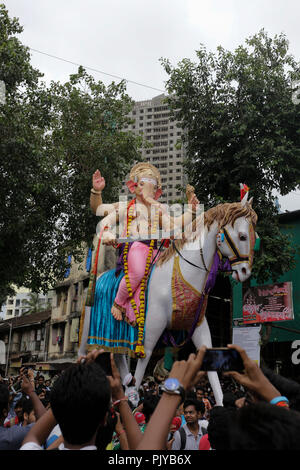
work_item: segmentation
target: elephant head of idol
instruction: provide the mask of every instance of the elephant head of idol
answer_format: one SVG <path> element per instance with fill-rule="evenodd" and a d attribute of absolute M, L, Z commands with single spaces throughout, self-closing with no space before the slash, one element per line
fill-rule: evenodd
<path fill-rule="evenodd" d="M 157 200 L 162 194 L 161 183 L 161 177 L 159 172 L 157 168 L 152 165 L 148 163 L 141 162 L 137 164 L 131 169 L 129 182 L 128 180 L 126 184 L 130 192 L 136 196 L 137 200 L 142 202 L 146 202 L 151 199 Z"/>

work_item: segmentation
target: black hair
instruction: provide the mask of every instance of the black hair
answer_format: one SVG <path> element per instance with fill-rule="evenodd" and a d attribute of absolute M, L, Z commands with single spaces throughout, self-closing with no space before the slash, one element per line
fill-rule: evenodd
<path fill-rule="evenodd" d="M 15 408 L 20 407 L 23 409 L 24 403 L 24 402 L 26 398 L 27 397 L 23 396 L 16 402 L 15 407 Z"/>
<path fill-rule="evenodd" d="M 143 402 L 143 413 L 145 416 L 145 420 L 147 424 L 156 407 L 160 399 L 160 397 L 156 395 L 151 394 L 147 394 Z"/>
<path fill-rule="evenodd" d="M 230 441 L 229 432 L 231 421 L 236 409 L 232 408 L 226 408 L 223 406 L 216 406 L 210 410 L 210 415 L 209 422 L 207 430 L 209 443 L 214 450 L 229 450 L 230 446 Z"/>
<path fill-rule="evenodd" d="M 192 391 L 188 391 L 186 395 L 186 400 L 197 400 L 197 396 L 196 392 Z"/>
<path fill-rule="evenodd" d="M 34 409 L 32 400 L 29 398 L 24 397 L 22 405 L 23 409 L 23 413 L 27 413 L 29 415 L 33 410 Z"/>
<path fill-rule="evenodd" d="M 223 405 L 225 408 L 230 407 L 234 408 L 235 406 L 235 401 L 238 399 L 233 392 L 229 391 L 230 392 L 225 392 L 223 395 Z"/>
<path fill-rule="evenodd" d="M 243 407 L 237 410 L 235 414 L 235 418 L 231 424 L 230 429 L 230 434 L 231 450 L 300 450 L 300 413 L 267 403 L 261 402 Z"/>
<path fill-rule="evenodd" d="M 8 386 L 4 384 L 0 384 L 0 418 L 4 418 L 3 412 L 6 410 L 8 411 L 9 405 L 9 391 Z"/>
<path fill-rule="evenodd" d="M 152 388 L 156 386 L 156 382 L 154 381 L 149 381 L 148 386 L 150 388 Z"/>
<path fill-rule="evenodd" d="M 40 400 L 43 405 L 45 408 L 49 405 L 50 401 L 50 398 L 46 398 L 46 397 L 42 399 L 40 399 Z"/>
<path fill-rule="evenodd" d="M 203 401 L 202 400 L 188 399 L 184 401 L 183 407 L 184 411 L 188 406 L 194 406 L 196 411 L 201 413 L 203 415 L 205 411 L 205 405 Z"/>
<path fill-rule="evenodd" d="M 61 429 L 64 438 L 69 444 L 78 445 L 89 442 L 97 430 L 99 426 L 104 420 L 109 408 L 111 394 L 109 382 L 102 368 L 96 363 L 93 362 L 88 364 L 75 364 L 64 370 L 64 373 L 56 380 L 50 393 L 50 402 L 53 413 Z"/>
<path fill-rule="evenodd" d="M 96 445 L 98 451 L 105 451 L 105 450 L 107 446 L 112 440 L 113 435 L 118 419 L 116 414 L 113 410 L 109 410 L 107 417 L 106 423 L 104 425 L 100 425 L 97 432 L 96 437 L 95 445 Z"/>

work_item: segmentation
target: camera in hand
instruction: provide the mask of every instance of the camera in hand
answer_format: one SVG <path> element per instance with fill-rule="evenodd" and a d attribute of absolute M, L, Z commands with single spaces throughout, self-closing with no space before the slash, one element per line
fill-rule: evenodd
<path fill-rule="evenodd" d="M 202 365 L 200 370 L 207 371 L 217 371 L 221 372 L 234 371 L 241 371 L 245 368 L 241 357 L 238 351 L 234 349 L 228 348 L 208 348 L 205 353 Z"/>
<path fill-rule="evenodd" d="M 100 354 L 99 354 L 95 360 L 96 363 L 101 366 L 101 367 L 104 371 L 106 375 L 112 376 L 111 362 L 110 353 L 108 352 L 104 352 Z"/>

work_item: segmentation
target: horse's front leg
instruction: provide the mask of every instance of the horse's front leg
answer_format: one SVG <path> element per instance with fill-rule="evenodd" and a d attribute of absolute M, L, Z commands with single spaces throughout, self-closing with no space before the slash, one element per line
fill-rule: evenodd
<path fill-rule="evenodd" d="M 139 359 L 137 365 L 135 373 L 136 385 L 137 389 L 139 388 L 142 382 L 145 372 L 147 366 L 151 357 L 153 351 L 162 333 L 165 329 L 167 325 L 167 320 L 166 313 L 162 309 L 152 305 L 149 309 L 145 325 L 145 334 L 144 349 L 146 357 L 142 359 Z"/>
<path fill-rule="evenodd" d="M 197 327 L 192 337 L 192 340 L 197 350 L 204 345 L 209 348 L 213 347 L 212 346 L 211 336 L 208 324 L 205 317 L 200 326 Z M 223 405 L 223 394 L 221 386 L 217 372 L 212 371 L 207 373 L 210 384 L 213 390 L 214 396 L 216 401 L 216 405 L 221 406 Z"/>

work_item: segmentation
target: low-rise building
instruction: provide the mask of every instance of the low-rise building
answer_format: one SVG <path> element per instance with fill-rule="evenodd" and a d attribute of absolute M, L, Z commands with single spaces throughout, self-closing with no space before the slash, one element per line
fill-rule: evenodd
<path fill-rule="evenodd" d="M 51 309 L 39 312 L 12 318 L 6 321 L 0 322 L 0 340 L 5 347 L 4 353 L 0 357 L 0 367 L 7 375 L 14 375 L 18 374 L 20 368 L 24 365 L 34 367 L 37 362 L 44 361 L 47 356 L 49 337 L 50 320 L 51 316 Z"/>
<path fill-rule="evenodd" d="M 30 302 L 32 298 L 32 292 L 28 289 L 24 287 L 19 288 L 15 288 L 15 295 L 7 298 L 1 309 L 3 319 L 8 320 L 14 317 L 17 317 L 25 314 L 29 311 L 31 306 Z M 41 310 L 49 308 L 51 301 L 51 292 L 44 294 L 40 293 L 36 295 L 36 299 L 35 301 L 39 306 Z"/>
<path fill-rule="evenodd" d="M 81 263 L 76 263 L 70 255 L 70 266 L 65 275 L 65 279 L 57 284 L 49 293 L 51 300 L 48 310 L 20 316 L 15 316 L 0 322 L 0 368 L 8 374 L 17 374 L 21 366 L 26 365 L 31 366 L 38 370 L 47 371 L 50 375 L 76 361 L 78 352 L 80 319 L 84 306 L 92 267 L 94 262 L 94 256 L 95 250 L 87 249 Z M 114 248 L 101 245 L 97 269 L 98 274 L 114 267 L 116 258 Z M 93 248 L 97 247 L 98 239 L 95 235 Z"/>

